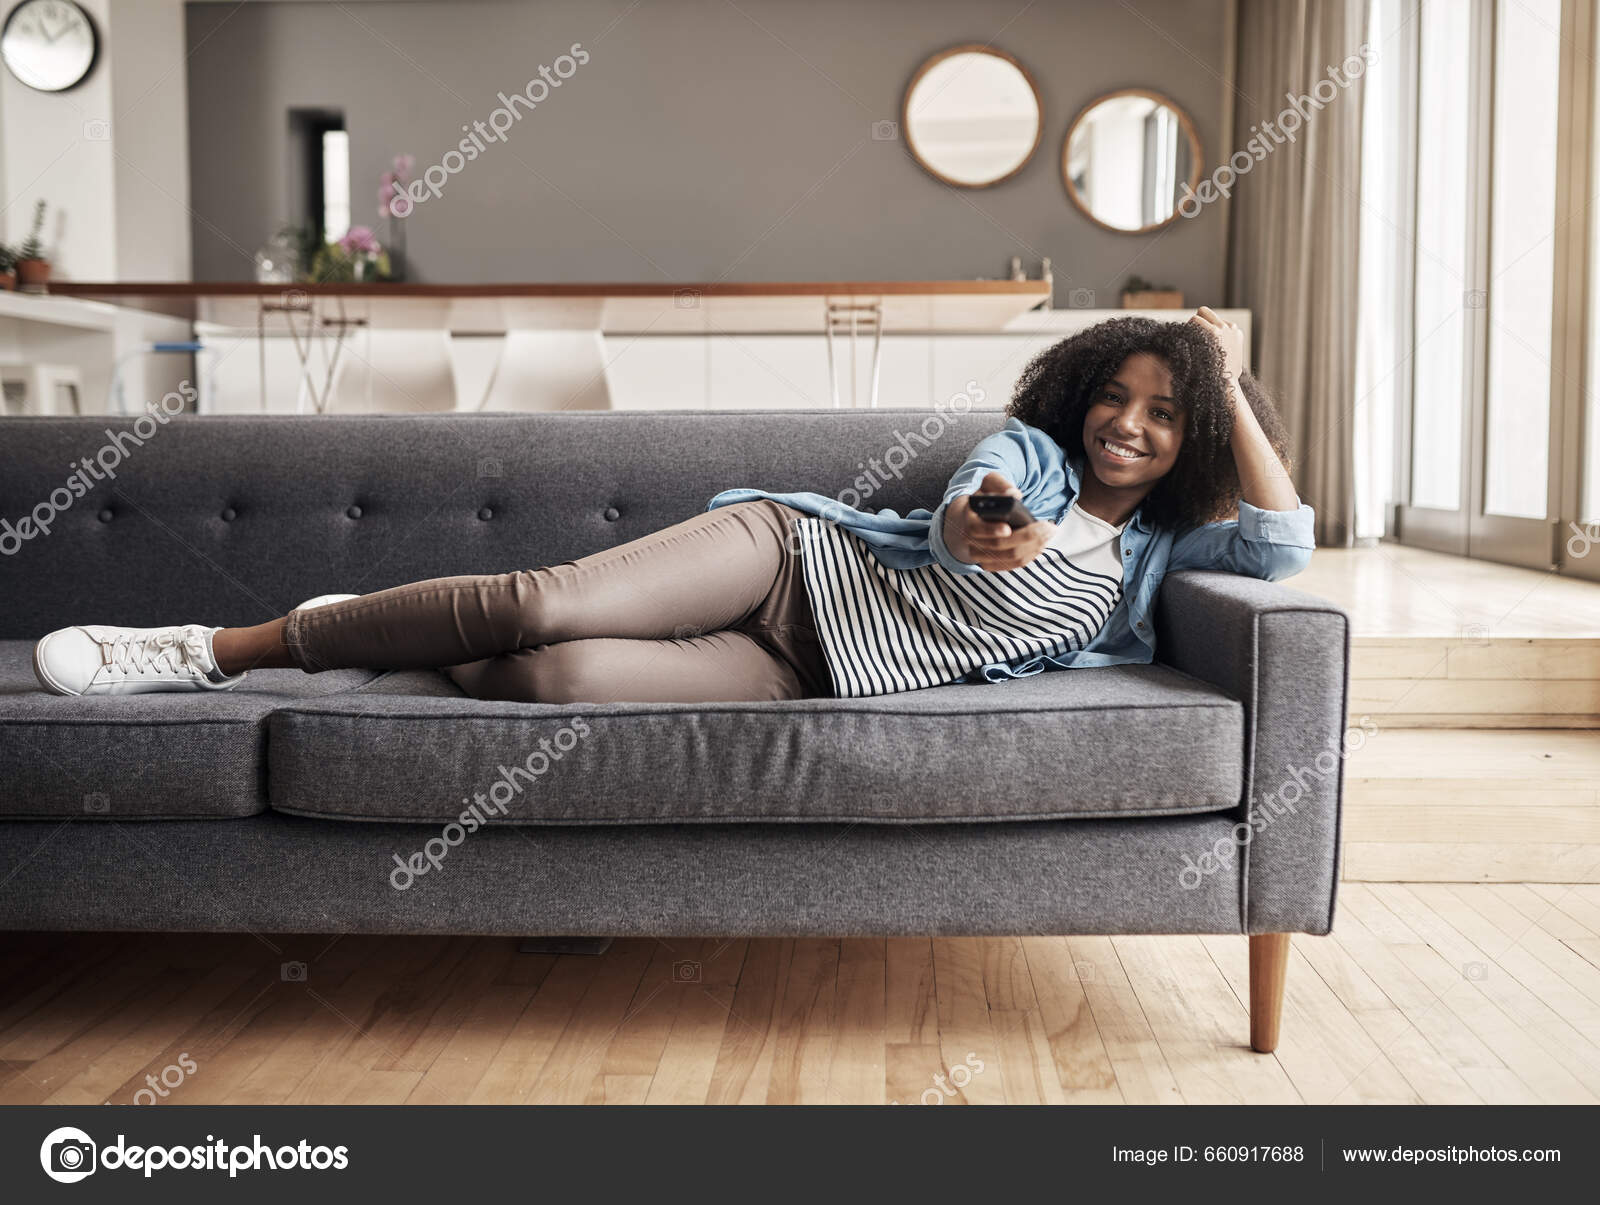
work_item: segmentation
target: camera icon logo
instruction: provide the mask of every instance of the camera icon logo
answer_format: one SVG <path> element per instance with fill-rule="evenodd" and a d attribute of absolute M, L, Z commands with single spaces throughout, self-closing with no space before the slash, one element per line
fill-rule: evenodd
<path fill-rule="evenodd" d="M 697 960 L 676 960 L 672 966 L 672 980 L 676 983 L 701 983 L 701 965 Z"/>
<path fill-rule="evenodd" d="M 109 141 L 111 132 L 110 122 L 100 117 L 83 122 L 83 136 L 86 141 Z"/>
<path fill-rule="evenodd" d="M 1078 308 L 1083 309 L 1094 308 L 1096 303 L 1096 294 L 1094 290 L 1086 288 L 1077 288 L 1070 291 L 1068 295 L 1068 304 L 1070 308 Z"/>
<path fill-rule="evenodd" d="M 1480 982 L 1488 979 L 1488 969 L 1486 965 L 1480 962 L 1470 962 L 1465 964 L 1462 969 L 1463 977 L 1469 981 Z"/>
<path fill-rule="evenodd" d="M 83 809 L 85 813 L 95 814 L 96 813 L 103 814 L 109 812 L 110 802 L 109 795 L 103 792 L 91 792 L 83 795 Z"/>
<path fill-rule="evenodd" d="M 893 141 L 898 139 L 898 123 L 891 120 L 878 120 L 871 123 L 871 138 L 875 141 Z"/>
<path fill-rule="evenodd" d="M 307 964 L 301 961 L 288 961 L 281 964 L 280 971 L 282 982 L 305 982 L 307 978 Z"/>
<path fill-rule="evenodd" d="M 481 478 L 497 478 L 503 476 L 503 463 L 496 457 L 486 457 L 479 460 L 477 476 Z"/>
<path fill-rule="evenodd" d="M 701 293 L 694 289 L 677 289 L 674 294 L 674 303 L 676 309 L 694 309 L 699 308 Z"/>
<path fill-rule="evenodd" d="M 67 1126 L 55 1129 L 46 1136 L 41 1145 L 40 1156 L 42 1169 L 52 1180 L 62 1183 L 75 1183 L 94 1173 L 97 1167 L 97 1146 L 84 1131 L 75 1127 Z"/>
<path fill-rule="evenodd" d="M 1465 309 L 1484 309 L 1487 304 L 1487 290 L 1474 289 L 1463 292 L 1463 304 Z"/>

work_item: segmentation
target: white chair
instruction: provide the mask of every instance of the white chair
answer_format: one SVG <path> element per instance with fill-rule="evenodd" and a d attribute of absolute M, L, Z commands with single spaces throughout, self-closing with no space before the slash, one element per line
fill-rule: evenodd
<path fill-rule="evenodd" d="M 611 399 L 606 377 L 604 340 L 598 330 L 514 330 L 506 333 L 487 383 L 478 397 L 462 396 L 462 408 L 503 411 L 610 410 Z"/>
<path fill-rule="evenodd" d="M 83 382 L 81 370 L 74 366 L 34 362 L 0 364 L 0 394 L 3 398 L 4 413 L 8 415 L 76 415 L 82 413 Z"/>
<path fill-rule="evenodd" d="M 457 404 L 449 334 L 442 331 L 408 330 L 371 330 L 349 336 L 325 409 L 327 414 L 380 413 L 417 413 L 454 410 Z"/>

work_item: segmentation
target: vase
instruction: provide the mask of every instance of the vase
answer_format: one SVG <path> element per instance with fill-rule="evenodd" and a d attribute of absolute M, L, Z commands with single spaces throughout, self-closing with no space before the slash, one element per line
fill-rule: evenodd
<path fill-rule="evenodd" d="M 388 244 L 389 266 L 389 279 L 397 282 L 405 280 L 406 264 L 405 219 L 391 214 L 389 220 L 389 240 Z"/>
<path fill-rule="evenodd" d="M 293 240 L 283 235 L 278 235 L 268 241 L 254 255 L 256 282 L 266 284 L 289 284 L 295 282 L 299 268 L 300 249 Z"/>
<path fill-rule="evenodd" d="M 48 283 L 51 273 L 51 262 L 43 259 L 24 259 L 17 262 L 17 273 L 19 285 L 24 288 L 42 288 Z"/>

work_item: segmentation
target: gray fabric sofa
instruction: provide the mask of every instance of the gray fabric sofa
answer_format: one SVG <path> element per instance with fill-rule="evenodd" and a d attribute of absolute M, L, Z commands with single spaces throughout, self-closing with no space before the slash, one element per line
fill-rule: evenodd
<path fill-rule="evenodd" d="M 763 412 L 321 418 L 11 419 L 0 430 L 0 645 L 0 929 L 366 932 L 617 936 L 1250 933 L 1258 1049 L 1273 1043 L 1288 933 L 1329 931 L 1334 905 L 1347 667 L 1347 618 L 1333 606 L 1285 587 L 1206 572 L 1173 575 L 1162 588 L 1158 664 L 1050 673 L 1003 685 L 963 685 L 873 699 L 770 704 L 549 706 L 470 700 L 439 672 L 257 671 L 233 694 L 64 699 L 38 690 L 29 665 L 33 640 L 69 622 L 256 624 L 320 592 L 364 593 L 420 578 L 536 566 L 603 549 L 696 513 L 717 490 L 738 485 L 862 495 L 868 508 L 932 505 L 972 444 L 1002 424 L 995 412 Z M 70 480 L 83 462 L 114 468 L 115 478 Z"/>

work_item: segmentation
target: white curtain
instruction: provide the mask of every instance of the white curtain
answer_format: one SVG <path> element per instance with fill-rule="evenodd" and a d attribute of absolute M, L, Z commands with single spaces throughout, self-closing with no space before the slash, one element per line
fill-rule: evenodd
<path fill-rule="evenodd" d="M 1387 507 L 1393 499 L 1396 420 L 1410 363 L 1403 350 L 1410 217 L 1407 211 L 1406 134 L 1410 36 L 1414 36 L 1415 0 L 1370 0 L 1367 40 L 1378 56 L 1366 71 L 1362 146 L 1358 340 L 1353 421 L 1356 538 L 1373 539 L 1384 536 Z"/>
<path fill-rule="evenodd" d="M 1317 539 L 1324 546 L 1347 546 L 1355 537 L 1354 423 L 1358 256 L 1360 230 L 1362 105 L 1365 62 L 1360 53 L 1366 26 L 1366 0 L 1241 0 L 1238 11 L 1238 63 L 1234 143 L 1241 166 L 1261 140 L 1264 121 L 1278 128 L 1298 97 L 1329 97 L 1319 106 L 1300 104 L 1301 118 L 1292 140 L 1276 142 L 1239 176 L 1230 211 L 1228 303 L 1252 309 L 1257 376 L 1277 394 L 1292 441 L 1297 486 L 1317 511 Z M 1330 85 L 1336 67 L 1343 84 Z"/>

